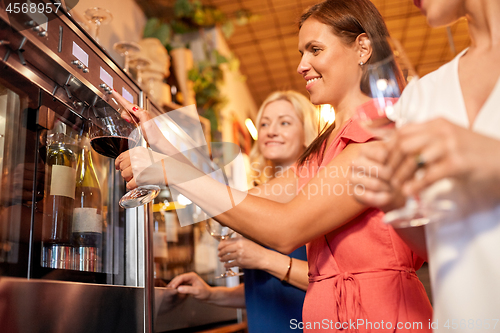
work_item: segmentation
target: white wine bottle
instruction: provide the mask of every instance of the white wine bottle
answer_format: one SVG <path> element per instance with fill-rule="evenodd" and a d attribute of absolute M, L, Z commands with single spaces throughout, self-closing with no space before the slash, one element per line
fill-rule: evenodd
<path fill-rule="evenodd" d="M 81 150 L 78 158 L 76 176 L 76 185 L 72 227 L 72 243 L 75 248 L 76 254 L 76 270 L 89 271 L 97 272 L 101 270 L 103 227 L 101 192 L 99 182 L 93 165 L 88 134 L 85 133 L 81 138 Z"/>
<path fill-rule="evenodd" d="M 70 138 L 63 133 L 55 133 L 48 136 L 47 140 L 46 175 L 46 183 L 44 206 L 44 213 L 42 225 L 42 240 L 43 244 L 42 259 L 41 263 L 43 267 L 63 269 L 72 269 L 71 229 L 71 225 L 75 194 L 76 166 L 76 146 L 74 140 Z"/>

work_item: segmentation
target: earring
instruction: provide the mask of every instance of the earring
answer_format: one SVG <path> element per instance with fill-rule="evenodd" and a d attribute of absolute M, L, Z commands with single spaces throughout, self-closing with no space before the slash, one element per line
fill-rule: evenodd
<path fill-rule="evenodd" d="M 358 64 L 361 66 L 365 65 L 364 64 L 364 62 L 362 61 Z"/>

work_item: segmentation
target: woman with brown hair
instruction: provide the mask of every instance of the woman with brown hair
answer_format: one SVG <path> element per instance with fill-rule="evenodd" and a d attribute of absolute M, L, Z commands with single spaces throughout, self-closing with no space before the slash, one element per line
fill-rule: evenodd
<path fill-rule="evenodd" d="M 428 325 L 432 310 L 424 289 L 414 271 L 424 262 L 416 256 L 391 228 L 381 222 L 383 214 L 380 210 L 362 205 L 352 196 L 355 189 L 348 179 L 351 162 L 358 154 L 363 144 L 374 138 L 352 121 L 357 107 L 372 100 L 364 78 L 364 65 L 383 58 L 392 51 L 383 38 L 389 34 L 380 14 L 370 0 L 326 0 L 312 7 L 301 17 L 298 48 L 302 56 L 297 72 L 303 76 L 313 104 L 331 104 L 337 113 L 335 121 L 306 151 L 297 166 L 280 177 L 249 191 L 249 196 L 231 189 L 233 208 L 228 210 L 222 203 L 229 192 L 227 187 L 201 175 L 199 171 L 174 158 L 167 158 L 161 161 L 168 167 L 168 182 L 220 222 L 234 229 L 243 235 L 284 253 L 289 253 L 301 245 L 307 244 L 309 271 L 309 283 L 303 309 L 303 322 L 292 321 L 284 324 L 307 331 L 330 330 L 393 332 L 410 331 L 408 324 L 416 331 L 430 331 Z M 131 163 L 144 163 L 147 153 L 143 148 L 123 154 L 115 161 L 130 189 L 142 183 L 140 174 L 134 176 Z M 174 156 L 176 151 L 170 147 L 163 150 L 164 155 Z M 198 182 L 178 182 L 188 176 Z M 269 191 L 273 188 L 282 188 L 281 192 Z"/>

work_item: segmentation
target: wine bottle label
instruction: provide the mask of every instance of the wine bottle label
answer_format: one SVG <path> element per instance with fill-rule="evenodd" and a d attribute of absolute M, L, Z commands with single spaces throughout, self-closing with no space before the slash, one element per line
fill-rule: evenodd
<path fill-rule="evenodd" d="M 97 213 L 97 208 L 75 208 L 73 212 L 73 217 L 72 232 L 75 233 L 93 232 L 94 233 L 102 233 L 102 216 Z"/>
<path fill-rule="evenodd" d="M 76 170 L 70 167 L 59 165 L 52 165 L 52 173 L 50 189 L 50 195 L 64 196 L 70 198 L 75 199 L 76 177 Z"/>

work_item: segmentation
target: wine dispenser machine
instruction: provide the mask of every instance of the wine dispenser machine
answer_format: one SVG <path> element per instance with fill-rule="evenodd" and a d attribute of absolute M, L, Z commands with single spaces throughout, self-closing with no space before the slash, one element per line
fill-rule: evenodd
<path fill-rule="evenodd" d="M 0 329 L 3 333 L 62 332 L 80 333 L 125 332 L 164 332 L 236 319 L 236 310 L 218 308 L 198 302 L 191 298 L 184 299 L 167 288 L 155 287 L 153 253 L 153 204 L 125 210 L 117 204 L 126 191 L 125 183 L 114 166 L 114 159 L 97 153 L 89 135 L 93 126 L 101 126 L 113 132 L 113 123 L 95 120 L 110 114 L 119 115 L 120 107 L 111 94 L 113 88 L 129 101 L 158 113 L 169 111 L 155 105 L 142 90 L 139 84 L 114 61 L 108 54 L 73 18 L 69 9 L 58 0 L 29 0 L 16 3 L 5 0 L 0 2 Z"/>

